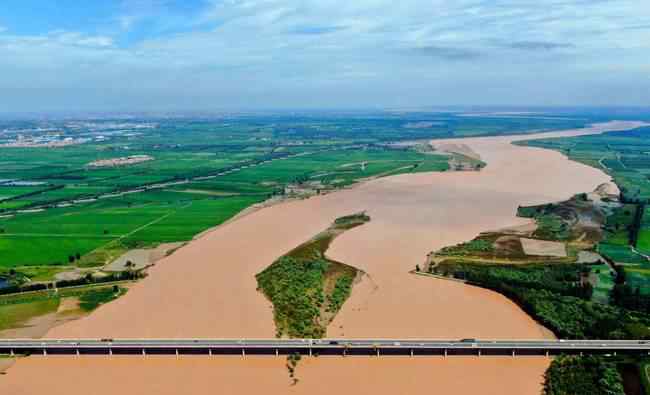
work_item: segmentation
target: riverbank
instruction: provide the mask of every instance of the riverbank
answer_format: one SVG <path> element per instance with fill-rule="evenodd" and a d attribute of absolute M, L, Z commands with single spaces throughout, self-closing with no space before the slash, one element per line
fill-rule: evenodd
<path fill-rule="evenodd" d="M 220 227 L 185 246 L 152 268 L 148 279 L 133 286 L 127 295 L 97 310 L 91 316 L 53 329 L 48 337 L 274 337 L 275 331 L 270 303 L 258 292 L 254 275 L 287 252 L 315 236 L 337 217 L 365 210 L 373 220 L 338 237 L 327 252 L 328 257 L 364 270 L 372 281 L 361 281 L 328 329 L 328 336 L 364 337 L 495 338 L 543 339 L 544 333 L 532 319 L 507 298 L 485 289 L 408 274 L 432 250 L 466 241 L 483 231 L 530 223 L 515 217 L 517 206 L 564 200 L 610 180 L 599 170 L 573 162 L 557 152 L 511 145 L 513 141 L 537 136 L 462 139 L 488 166 L 480 172 L 459 172 L 408 174 L 374 180 L 347 190 L 268 207 Z M 211 393 L 217 384 L 221 393 L 318 393 L 335 391 L 344 394 L 432 393 L 538 394 L 548 360 L 541 358 L 469 358 L 456 361 L 428 358 L 375 360 L 366 358 L 304 360 L 296 371 L 299 383 L 291 388 L 283 359 L 240 360 L 231 358 L 211 360 L 196 358 L 98 359 L 29 358 L 18 362 L 0 381 L 0 388 L 12 394 L 54 393 L 116 393 L 128 388 L 131 393 Z M 559 136 L 627 129 L 637 124 L 609 123 L 592 129 L 554 133 Z M 502 379 L 505 368 L 510 379 Z"/>

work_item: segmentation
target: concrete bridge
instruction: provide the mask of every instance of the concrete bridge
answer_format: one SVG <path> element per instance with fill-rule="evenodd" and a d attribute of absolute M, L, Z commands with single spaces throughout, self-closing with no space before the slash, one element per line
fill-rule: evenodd
<path fill-rule="evenodd" d="M 480 340 L 472 339 L 450 340 L 415 339 L 36 339 L 0 339 L 0 354 L 13 355 L 238 355 L 270 355 L 274 356 L 294 354 L 309 355 L 368 356 L 549 356 L 564 354 L 581 355 L 650 355 L 650 341 L 638 340 Z"/>

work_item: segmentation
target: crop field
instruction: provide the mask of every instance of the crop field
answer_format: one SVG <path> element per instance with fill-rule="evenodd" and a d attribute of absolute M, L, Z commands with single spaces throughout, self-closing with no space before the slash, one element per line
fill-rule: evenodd
<path fill-rule="evenodd" d="M 449 156 L 391 145 L 395 142 L 440 138 L 513 133 L 581 127 L 590 122 L 590 117 L 497 117 L 467 116 L 451 113 L 370 113 L 353 115 L 322 114 L 250 116 L 233 116 L 217 118 L 198 118 L 0 121 L 0 145 L 20 141 L 35 141 L 30 147 L 0 147 L 0 274 L 10 269 L 23 273 L 34 281 L 46 281 L 57 273 L 76 268 L 99 268 L 131 248 L 152 247 L 165 242 L 187 241 L 200 232 L 224 222 L 248 206 L 278 195 L 311 195 L 346 186 L 367 178 L 414 172 L 449 170 Z M 145 154 L 151 160 L 120 166 L 94 166 L 95 161 L 116 161 Z M 64 140 L 76 142 L 62 147 L 47 147 L 49 143 Z"/>
<path fill-rule="evenodd" d="M 91 204 L 20 215 L 1 221 L 3 232 L 0 238 L 0 264 L 5 267 L 37 265 L 67 265 L 69 255 L 85 255 L 98 248 L 112 242 L 119 240 L 126 245 L 149 246 L 165 242 L 189 240 L 196 234 L 216 224 L 223 222 L 246 207 L 262 200 L 260 196 L 239 196 L 214 198 L 210 196 L 160 192 L 154 191 L 96 202 Z"/>
<path fill-rule="evenodd" d="M 609 295 L 614 286 L 614 276 L 612 273 L 612 269 L 606 264 L 591 265 L 591 272 L 594 274 L 596 281 L 593 291 L 592 300 L 601 303 L 607 304 L 609 301 Z"/>
<path fill-rule="evenodd" d="M 639 230 L 637 241 L 637 249 L 642 253 L 646 254 L 650 254 L 650 210 L 648 210 L 646 205 L 641 221 L 641 226 Z"/>

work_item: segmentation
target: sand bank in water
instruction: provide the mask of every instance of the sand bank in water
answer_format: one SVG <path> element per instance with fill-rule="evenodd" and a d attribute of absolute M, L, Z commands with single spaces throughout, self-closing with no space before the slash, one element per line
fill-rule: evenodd
<path fill-rule="evenodd" d="M 161 261 L 146 280 L 134 286 L 126 296 L 101 308 L 87 318 L 53 329 L 49 337 L 272 337 L 274 333 L 271 307 L 257 290 L 254 275 L 283 254 L 328 227 L 335 218 L 366 209 L 373 221 L 336 239 L 328 253 L 330 257 L 361 268 L 373 279 L 358 285 L 327 332 L 330 336 L 364 337 L 513 338 L 541 338 L 544 334 L 537 324 L 506 298 L 487 290 L 408 274 L 430 251 L 470 239 L 482 231 L 527 223 L 514 217 L 518 204 L 536 204 L 566 199 L 575 193 L 590 191 L 610 178 L 601 171 L 570 161 L 558 153 L 541 149 L 512 146 L 510 142 L 521 138 L 512 136 L 461 140 L 489 164 L 482 172 L 454 172 L 404 175 L 374 180 L 349 190 L 266 208 L 222 226 Z M 299 385 L 290 387 L 283 359 L 258 359 L 244 363 L 238 359 L 166 358 L 143 361 L 138 358 L 108 360 L 101 358 L 29 358 L 18 362 L 0 381 L 0 391 L 13 394 L 60 393 L 71 394 L 102 393 L 155 394 L 200 393 L 322 393 L 359 394 L 432 393 L 537 394 L 548 361 L 542 358 L 503 359 L 433 358 L 398 359 L 322 358 L 301 363 L 298 369 Z M 587 130 L 564 132 L 568 135 L 627 129 L 637 124 L 610 123 Z"/>

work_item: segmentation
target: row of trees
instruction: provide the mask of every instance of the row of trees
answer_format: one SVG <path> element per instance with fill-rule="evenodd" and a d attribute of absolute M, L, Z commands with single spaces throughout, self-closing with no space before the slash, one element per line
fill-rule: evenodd
<path fill-rule="evenodd" d="M 60 280 L 50 283 L 31 283 L 20 285 L 13 285 L 0 289 L 0 295 L 12 294 L 22 292 L 40 291 L 57 288 L 104 283 L 117 281 L 136 280 L 144 277 L 147 275 L 142 271 L 129 269 L 125 271 L 112 273 L 108 275 L 100 277 L 96 277 L 89 273 L 82 277 L 77 279 L 67 280 Z"/>

